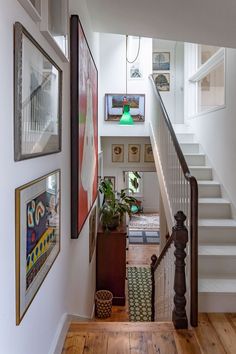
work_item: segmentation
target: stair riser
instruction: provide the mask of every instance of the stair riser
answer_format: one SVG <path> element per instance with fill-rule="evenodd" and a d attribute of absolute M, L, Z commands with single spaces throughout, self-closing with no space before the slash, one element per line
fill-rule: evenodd
<path fill-rule="evenodd" d="M 208 277 L 223 275 L 235 275 L 236 271 L 236 256 L 210 256 L 212 255 L 202 256 L 200 254 L 199 259 L 199 263 L 198 269 L 199 273 L 199 277 L 204 276 L 210 276 Z"/>
<path fill-rule="evenodd" d="M 181 143 L 194 143 L 194 134 L 186 134 L 188 133 L 184 134 L 178 133 L 177 136 L 178 141 Z"/>
<path fill-rule="evenodd" d="M 216 244 L 218 243 L 223 244 L 228 243 L 232 243 L 236 242 L 236 228 L 220 228 L 214 227 L 216 228 L 210 227 L 199 227 L 198 236 L 200 245 L 201 244 L 205 243 L 207 244 L 211 243 Z"/>
<path fill-rule="evenodd" d="M 230 204 L 215 204 L 209 203 L 211 204 L 205 203 L 203 204 L 199 203 L 199 218 L 206 219 L 226 219 L 231 217 L 231 215 Z"/>
<path fill-rule="evenodd" d="M 200 185 L 199 183 L 198 187 L 199 197 L 202 198 L 215 198 L 213 197 L 218 198 L 221 196 L 221 192 L 220 185 Z"/>
<path fill-rule="evenodd" d="M 224 293 L 199 293 L 198 300 L 198 311 L 201 312 L 209 312 L 207 313 L 214 312 L 236 312 L 236 294 Z"/>
<path fill-rule="evenodd" d="M 193 143 L 187 143 L 185 144 L 180 144 L 181 148 L 184 154 L 185 153 L 198 153 L 199 151 L 199 144 Z"/>
<path fill-rule="evenodd" d="M 212 169 L 210 168 L 204 169 L 200 169 L 194 168 L 190 170 L 192 171 L 191 172 L 194 177 L 196 177 L 197 180 L 212 180 Z"/>
<path fill-rule="evenodd" d="M 203 155 L 185 155 L 185 158 L 188 165 L 193 166 L 204 166 L 205 164 L 205 156 Z"/>

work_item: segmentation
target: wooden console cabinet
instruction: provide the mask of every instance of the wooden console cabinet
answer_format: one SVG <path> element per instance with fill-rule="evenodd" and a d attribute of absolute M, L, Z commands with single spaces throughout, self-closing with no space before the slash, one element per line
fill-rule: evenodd
<path fill-rule="evenodd" d="M 96 273 L 96 289 L 99 290 L 103 290 L 103 289 L 111 291 L 113 294 L 113 305 L 125 305 L 125 289 L 126 267 L 126 243 L 127 231 L 126 224 L 122 223 L 116 230 L 108 231 L 104 230 L 101 224 L 98 226 L 97 240 Z"/>

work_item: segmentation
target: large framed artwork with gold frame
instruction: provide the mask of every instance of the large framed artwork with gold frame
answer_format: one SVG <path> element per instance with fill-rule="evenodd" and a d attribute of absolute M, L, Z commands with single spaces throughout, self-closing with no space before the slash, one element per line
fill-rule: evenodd
<path fill-rule="evenodd" d="M 16 205 L 16 324 L 19 325 L 22 319 L 54 262 L 60 250 L 60 170 L 57 170 L 22 186 L 16 189 L 15 193 Z"/>

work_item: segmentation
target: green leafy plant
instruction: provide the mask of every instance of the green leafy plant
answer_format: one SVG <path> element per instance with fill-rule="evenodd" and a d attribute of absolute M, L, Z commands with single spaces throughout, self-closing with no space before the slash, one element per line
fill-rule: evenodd
<path fill-rule="evenodd" d="M 109 180 L 101 180 L 99 187 L 99 192 L 103 194 L 104 197 L 102 206 L 100 209 L 101 216 L 101 220 L 104 226 L 109 229 L 114 229 L 119 225 L 120 221 L 127 212 L 130 217 L 131 215 L 131 206 L 137 202 L 136 198 L 135 198 L 129 194 L 134 192 L 130 188 L 123 189 L 119 192 L 115 192 L 111 183 Z"/>

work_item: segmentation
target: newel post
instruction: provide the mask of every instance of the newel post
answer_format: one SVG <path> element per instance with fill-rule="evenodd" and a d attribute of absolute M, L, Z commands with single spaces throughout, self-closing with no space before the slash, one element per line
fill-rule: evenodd
<path fill-rule="evenodd" d="M 151 321 L 154 321 L 155 319 L 155 280 L 154 276 L 155 272 L 155 268 L 157 260 L 157 257 L 154 253 L 151 257 L 151 279 L 152 285 L 151 302 L 151 311 L 152 309 L 151 316 Z"/>
<path fill-rule="evenodd" d="M 174 325 L 176 329 L 183 329 L 188 328 L 188 321 L 186 311 L 186 300 L 185 296 L 186 290 L 185 260 L 186 256 L 185 248 L 188 241 L 188 233 L 187 229 L 184 224 L 186 217 L 182 211 L 178 211 L 175 216 L 176 224 L 172 229 L 174 237 L 175 252 L 174 253 L 176 259 L 175 262 L 175 266 L 174 289 L 175 293 L 174 300 L 174 309 L 172 313 L 172 320 Z"/>

